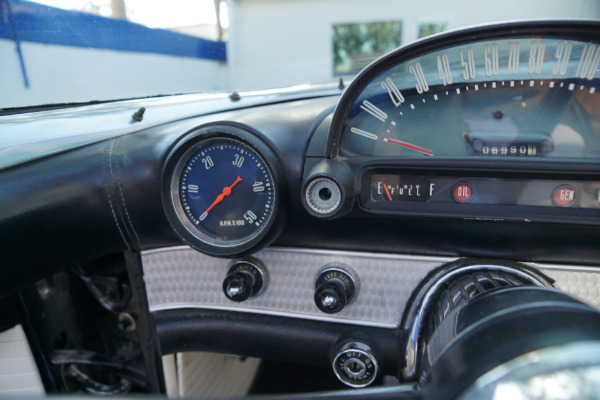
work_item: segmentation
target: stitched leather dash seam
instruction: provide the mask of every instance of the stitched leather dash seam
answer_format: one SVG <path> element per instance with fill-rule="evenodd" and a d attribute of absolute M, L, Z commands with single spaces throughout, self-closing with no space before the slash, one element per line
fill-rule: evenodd
<path fill-rule="evenodd" d="M 120 196 L 123 209 L 127 220 L 123 222 L 128 224 L 132 231 L 138 246 L 138 249 L 141 249 L 142 247 L 141 241 L 135 229 L 126 205 L 122 184 L 122 179 L 123 175 L 117 174 L 116 182 L 118 186 L 118 191 Z M 115 168 L 118 172 L 119 166 L 118 159 L 115 157 Z M 120 138 L 115 138 L 115 151 L 118 146 L 118 142 Z M 124 171 L 124 169 L 121 170 Z"/>
<path fill-rule="evenodd" d="M 111 198 L 111 192 L 109 184 L 111 181 L 110 177 L 107 172 L 107 165 L 112 169 L 110 162 L 110 157 L 109 155 L 112 151 L 112 147 L 114 143 L 114 138 L 107 143 L 107 144 L 103 153 L 103 160 L 102 165 L 104 180 L 104 185 L 106 192 L 107 199 L 117 228 L 119 232 L 121 237 L 127 248 L 127 250 L 131 250 L 131 248 L 125 237 L 123 232 L 119 224 L 117 216 Z"/>

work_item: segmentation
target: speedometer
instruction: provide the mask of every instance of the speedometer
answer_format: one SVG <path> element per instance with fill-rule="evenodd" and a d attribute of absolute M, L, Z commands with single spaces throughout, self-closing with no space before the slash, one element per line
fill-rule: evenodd
<path fill-rule="evenodd" d="M 341 177 L 332 171 L 350 171 L 359 208 L 368 213 L 396 216 L 418 216 L 500 221 L 510 220 L 600 224 L 600 36 L 600 23 L 596 21 L 524 21 L 505 24 L 481 26 L 432 36 L 396 50 L 375 61 L 357 76 L 343 95 L 334 113 L 330 128 L 327 158 L 312 169 L 305 181 L 329 178 L 337 183 Z M 351 203 L 351 194 L 343 200 Z"/>
<path fill-rule="evenodd" d="M 342 100 L 333 121 L 336 149 L 341 156 L 414 157 L 515 157 L 533 159 L 592 161 L 600 159 L 600 80 L 598 74 L 600 63 L 600 43 L 597 23 L 554 24 L 546 23 L 492 27 L 439 36 L 419 42 L 390 54 L 368 68 L 358 77 Z"/>

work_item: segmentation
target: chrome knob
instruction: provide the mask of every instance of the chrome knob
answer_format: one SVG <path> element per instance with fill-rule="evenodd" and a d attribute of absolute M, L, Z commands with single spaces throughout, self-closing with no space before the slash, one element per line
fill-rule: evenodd
<path fill-rule="evenodd" d="M 349 272 L 336 266 L 327 268 L 320 272 L 315 281 L 315 289 L 314 300 L 317 307 L 326 314 L 333 314 L 339 312 L 353 301 L 356 296 L 357 288 L 356 281 Z"/>
<path fill-rule="evenodd" d="M 267 279 L 266 269 L 256 260 L 243 260 L 235 262 L 229 266 L 227 274 L 223 282 L 223 291 L 226 297 L 231 300 L 236 302 L 240 302 L 257 297 L 266 287 Z"/>

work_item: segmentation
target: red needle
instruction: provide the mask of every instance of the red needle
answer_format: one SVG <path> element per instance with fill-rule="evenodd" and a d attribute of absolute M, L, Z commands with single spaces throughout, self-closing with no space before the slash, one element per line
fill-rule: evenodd
<path fill-rule="evenodd" d="M 424 154 L 432 156 L 433 155 L 433 151 L 429 149 L 421 147 L 405 142 L 389 138 L 385 138 L 384 141 L 390 142 L 416 151 Z"/>
<path fill-rule="evenodd" d="M 392 198 L 390 194 L 386 184 L 384 182 L 383 186 L 386 194 L 390 202 L 391 200 L 392 202 Z"/>
<path fill-rule="evenodd" d="M 229 186 L 224 188 L 222 193 L 220 195 L 219 194 L 215 200 L 205 212 L 206 215 L 215 205 L 216 205 L 222 201 L 225 197 L 226 196 L 230 195 L 234 186 L 241 181 L 242 181 L 242 179 L 239 175 L 236 180 L 233 184 Z"/>

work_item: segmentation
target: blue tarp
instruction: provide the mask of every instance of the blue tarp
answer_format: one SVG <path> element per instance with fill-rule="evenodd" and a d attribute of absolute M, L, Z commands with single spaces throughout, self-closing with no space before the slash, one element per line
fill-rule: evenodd
<path fill-rule="evenodd" d="M 150 53 L 199 58 L 226 62 L 226 50 L 225 43 L 221 41 L 212 41 L 166 30 L 149 28 L 141 25 L 122 20 L 108 18 L 75 11 L 69 11 L 21 0 L 0 0 L 0 38 L 10 39 L 19 42 L 31 42 L 98 49 L 108 49 L 121 51 Z"/>

